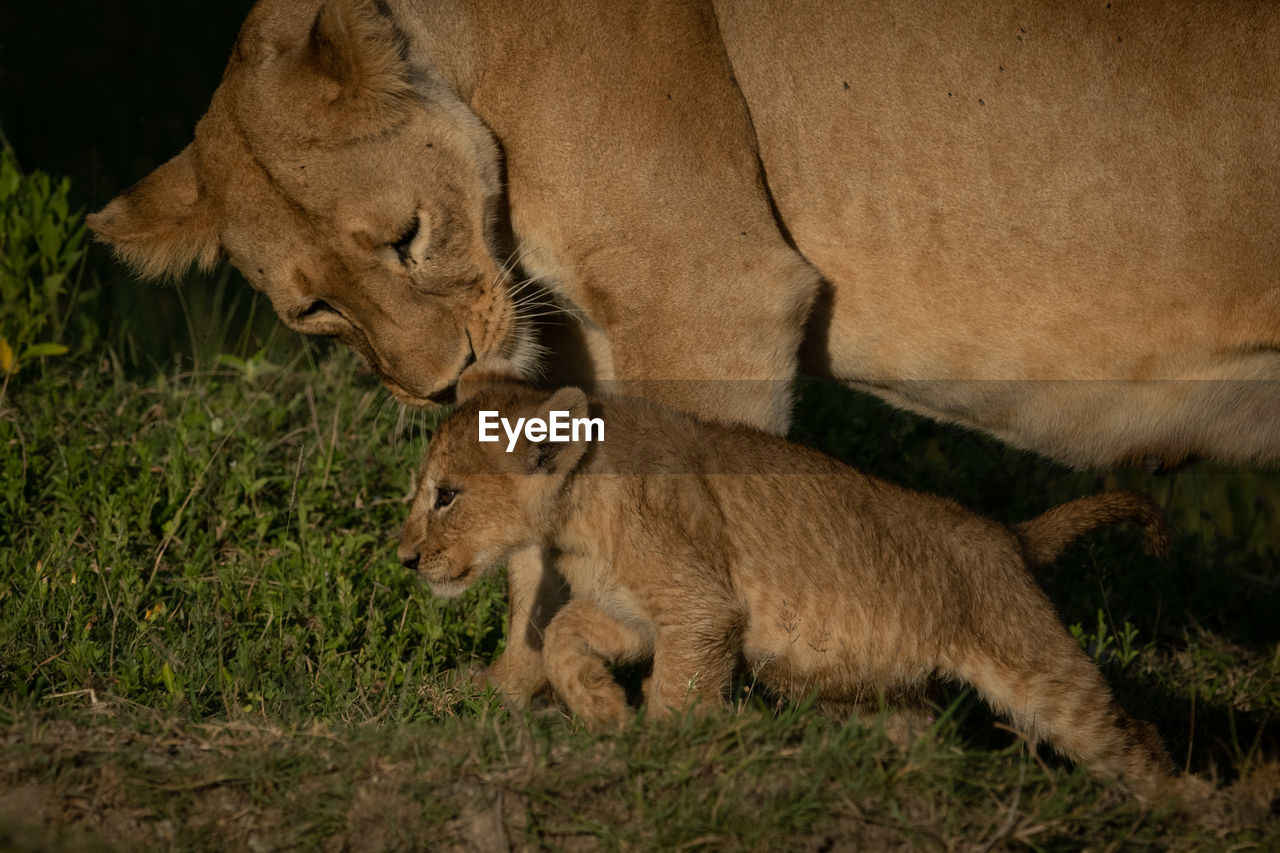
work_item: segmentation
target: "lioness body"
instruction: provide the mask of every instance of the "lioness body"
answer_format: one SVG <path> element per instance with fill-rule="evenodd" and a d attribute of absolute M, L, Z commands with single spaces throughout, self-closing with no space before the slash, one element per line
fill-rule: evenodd
<path fill-rule="evenodd" d="M 1163 530 L 1158 512 L 1134 494 L 1116 493 L 1070 503 L 1012 532 L 939 497 L 915 493 L 858 473 L 820 454 L 752 430 L 708 425 L 645 402 L 607 399 L 591 403 L 591 414 L 607 424 L 604 444 L 518 445 L 512 453 L 477 441 L 478 410 L 492 409 L 523 416 L 562 410 L 586 416 L 588 401 L 576 388 L 548 396 L 507 389 L 480 396 L 444 423 L 421 470 L 419 492 L 401 540 L 400 555 L 440 593 L 456 594 L 514 550 L 534 545 L 550 548 L 573 597 L 549 622 L 542 653 L 548 679 L 570 706 L 594 726 L 617 724 L 627 707 L 607 663 L 654 657 L 647 694 L 650 713 L 656 716 L 700 698 L 719 703 L 738 662 L 745 661 L 757 680 L 787 696 L 863 704 L 914 694 L 935 675 L 967 681 L 1029 735 L 1046 738 L 1068 755 L 1148 784 L 1170 774 L 1172 765 L 1150 729 L 1117 709 L 1097 669 L 1062 626 L 1051 604 L 1026 571 L 1026 559 L 1049 559 L 1072 537 L 1098 524 L 1123 518 L 1141 519 L 1158 539 Z"/>
<path fill-rule="evenodd" d="M 1280 7 L 1264 2 L 1007 6 L 994 0 L 897 6 L 866 2 L 562 2 L 511 4 L 482 0 L 264 0 L 254 10 L 192 147 L 92 220 L 97 231 L 152 274 L 228 254 L 295 329 L 339 337 L 363 353 L 400 399 L 421 406 L 442 399 L 473 357 L 504 356 L 533 369 L 535 306 L 501 272 L 511 255 L 576 317 L 555 355 L 577 380 L 620 379 L 636 391 L 712 419 L 786 430 L 789 381 L 799 368 L 825 373 L 930 416 L 966 424 L 1071 463 L 1087 465 L 1205 455 L 1252 462 L 1280 459 L 1280 62 Z"/>

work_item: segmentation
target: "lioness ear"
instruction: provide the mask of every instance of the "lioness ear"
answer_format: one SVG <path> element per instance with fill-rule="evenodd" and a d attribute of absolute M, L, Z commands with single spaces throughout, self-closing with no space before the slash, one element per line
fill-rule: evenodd
<path fill-rule="evenodd" d="M 381 0 L 326 0 L 317 14 L 309 34 L 309 48 L 317 70 L 340 86 L 339 99 L 344 101 L 344 109 L 364 111 L 372 118 L 389 110 L 397 110 L 413 93 L 408 71 L 408 39 L 395 23 L 385 2 Z"/>
<path fill-rule="evenodd" d="M 590 426 L 586 424 L 588 417 L 588 401 L 583 391 L 575 387 L 567 387 L 557 390 L 541 407 L 540 415 L 552 428 L 556 421 L 556 413 L 561 414 L 560 422 L 568 436 L 566 441 L 555 440 L 554 430 L 548 440 L 530 445 L 528 450 L 530 467 L 532 471 L 554 475 L 560 480 L 576 468 L 586 451 L 588 442 L 592 440 L 603 440 L 603 434 L 593 436 Z"/>
<path fill-rule="evenodd" d="M 112 245 L 118 257 L 147 277 L 178 276 L 194 263 L 207 270 L 217 264 L 220 249 L 218 231 L 210 203 L 201 193 L 195 167 L 193 148 L 189 146 L 178 155 L 152 172 L 101 210 L 87 218 L 87 223 L 99 240 Z"/>

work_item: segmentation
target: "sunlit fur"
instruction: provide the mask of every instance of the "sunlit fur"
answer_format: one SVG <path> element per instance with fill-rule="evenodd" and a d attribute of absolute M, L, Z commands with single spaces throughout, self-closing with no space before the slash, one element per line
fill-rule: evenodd
<path fill-rule="evenodd" d="M 1067 632 L 1026 566 L 1051 561 L 1070 540 L 1099 526 L 1126 519 L 1141 523 L 1153 548 L 1165 547 L 1164 519 L 1148 500 L 1127 491 L 1082 498 L 1010 530 L 942 498 L 910 491 L 859 473 L 820 454 L 752 430 L 711 425 L 644 401 L 587 397 L 572 387 L 548 394 L 500 384 L 478 394 L 442 425 L 421 468 L 420 490 L 400 543 L 401 558 L 419 558 L 425 579 L 450 595 L 516 549 L 542 544 L 551 550 L 573 596 L 549 623 L 541 656 L 548 680 L 571 709 L 595 727 L 611 728 L 623 720 L 628 706 L 607 665 L 653 657 L 653 673 L 646 690 L 649 716 L 660 716 L 698 701 L 718 705 L 736 668 L 744 664 L 757 682 L 795 700 L 807 697 L 860 707 L 912 702 L 932 677 L 966 682 L 1025 734 L 1103 772 L 1124 776 L 1144 794 L 1160 790 L 1174 769 L 1152 727 L 1127 716 L 1116 704 L 1096 666 Z M 557 409 L 604 418 L 605 443 L 540 446 L 523 441 L 511 452 L 476 441 L 479 409 L 496 409 L 511 417 L 541 415 Z M 458 492 L 451 507 L 433 511 L 433 489 L 442 482 Z M 530 586 L 529 578 L 512 577 L 512 585 Z"/>
<path fill-rule="evenodd" d="M 576 382 L 607 381 L 709 419 L 787 432 L 792 378 L 802 370 L 830 376 L 924 415 L 972 427 L 1075 466 L 1174 465 L 1199 455 L 1249 464 L 1280 462 L 1280 73 L 1280 5 L 1262 0 L 1093 4 L 991 0 L 899 5 L 859 0 L 667 0 L 621 5 L 613 0 L 261 0 L 250 14 L 192 145 L 89 220 L 97 235 L 148 276 L 229 258 L 295 330 L 337 337 L 360 352 L 402 403 L 428 407 L 444 401 L 472 356 L 503 355 L 528 375 L 543 364 Z M 535 345 L 543 310 L 573 318 L 543 337 L 550 360 Z M 527 274 L 545 294 L 518 307 L 510 293 Z M 403 254 L 392 248 L 415 216 L 426 227 Z M 505 258 L 518 249 L 520 274 L 497 287 Z"/>

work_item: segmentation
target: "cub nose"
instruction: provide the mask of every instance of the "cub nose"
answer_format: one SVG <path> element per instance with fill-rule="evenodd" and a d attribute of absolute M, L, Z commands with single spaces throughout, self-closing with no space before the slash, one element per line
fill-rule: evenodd
<path fill-rule="evenodd" d="M 403 566 L 410 571 L 416 571 L 419 566 L 420 557 L 416 552 L 411 555 L 401 555 L 400 560 Z"/>

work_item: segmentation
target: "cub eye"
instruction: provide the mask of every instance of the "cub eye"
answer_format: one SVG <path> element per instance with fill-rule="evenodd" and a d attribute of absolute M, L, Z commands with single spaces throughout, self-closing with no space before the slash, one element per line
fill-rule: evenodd
<path fill-rule="evenodd" d="M 419 217 L 415 215 L 400 231 L 400 236 L 390 245 L 397 253 L 403 263 L 408 263 L 410 256 L 410 247 L 420 231 Z"/>
<path fill-rule="evenodd" d="M 442 487 L 437 490 L 437 495 L 434 508 L 438 510 L 448 507 L 453 501 L 458 493 L 456 489 Z"/>

